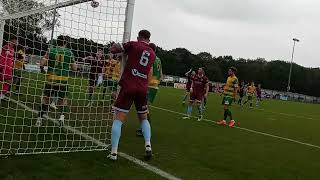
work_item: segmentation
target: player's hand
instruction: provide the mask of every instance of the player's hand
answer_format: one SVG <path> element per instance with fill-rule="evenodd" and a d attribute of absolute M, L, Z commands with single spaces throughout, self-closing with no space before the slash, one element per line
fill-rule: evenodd
<path fill-rule="evenodd" d="M 208 97 L 208 93 L 205 93 L 204 97 L 207 98 Z"/>
<path fill-rule="evenodd" d="M 190 94 L 193 93 L 193 89 L 191 87 L 190 90 Z"/>

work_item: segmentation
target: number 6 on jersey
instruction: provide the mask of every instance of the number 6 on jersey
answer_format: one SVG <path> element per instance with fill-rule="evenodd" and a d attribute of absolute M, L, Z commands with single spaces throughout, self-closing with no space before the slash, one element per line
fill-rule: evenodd
<path fill-rule="evenodd" d="M 150 52 L 149 52 L 145 50 L 144 50 L 140 59 L 140 63 L 141 65 L 146 67 L 148 65 L 150 54 Z"/>

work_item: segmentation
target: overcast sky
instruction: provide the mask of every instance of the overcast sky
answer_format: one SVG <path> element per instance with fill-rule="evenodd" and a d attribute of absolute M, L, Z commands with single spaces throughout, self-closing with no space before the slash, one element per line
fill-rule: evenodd
<path fill-rule="evenodd" d="M 170 49 L 178 47 L 183 47 L 188 49 L 195 53 L 203 51 L 209 52 L 215 56 L 226 55 L 231 55 L 234 57 L 252 58 L 261 57 L 271 60 L 279 59 L 290 61 L 293 43 L 292 38 L 295 37 L 301 40 L 297 45 L 296 49 L 295 62 L 308 67 L 320 67 L 320 49 L 318 44 L 320 43 L 320 1 L 318 0 L 136 0 L 132 35 L 132 39 L 135 39 L 137 32 L 143 28 L 149 29 L 152 33 L 152 41 L 165 49 Z"/>

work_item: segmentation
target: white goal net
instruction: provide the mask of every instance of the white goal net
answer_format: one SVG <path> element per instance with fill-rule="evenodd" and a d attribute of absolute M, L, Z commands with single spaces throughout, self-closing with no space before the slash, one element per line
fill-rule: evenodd
<path fill-rule="evenodd" d="M 108 56 L 108 50 L 111 42 L 120 42 L 128 40 L 130 33 L 134 1 L 126 0 L 0 0 L 0 43 L 1 47 L 0 68 L 0 88 L 1 92 L 0 117 L 0 155 L 50 153 L 101 150 L 105 150 L 110 143 L 110 128 L 113 115 L 111 111 L 112 103 L 113 85 L 109 80 L 117 81 L 106 74 L 110 64 L 109 59 L 118 59 L 122 57 Z M 51 52 L 59 46 L 58 36 L 62 36 L 70 42 L 65 46 L 73 52 L 73 57 L 64 57 L 63 64 L 73 60 L 77 65 L 77 71 L 71 70 L 70 66 L 62 66 L 53 70 L 49 67 L 52 60 L 50 54 L 46 64 L 44 59 L 46 52 Z M 41 124 L 37 123 L 39 119 L 39 111 L 42 118 Z M 63 125 L 60 120 L 63 113 L 64 117 Z M 14 39 L 17 39 L 17 44 L 13 47 Z M 43 97 L 48 97 L 46 103 Z M 53 83 L 52 76 L 56 78 Z"/>

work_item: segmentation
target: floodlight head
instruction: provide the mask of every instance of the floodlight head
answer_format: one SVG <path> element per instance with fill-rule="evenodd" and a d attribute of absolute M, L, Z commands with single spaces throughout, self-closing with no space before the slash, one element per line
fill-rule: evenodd
<path fill-rule="evenodd" d="M 300 42 L 300 40 L 296 38 L 293 38 L 293 41 L 298 42 Z"/>

